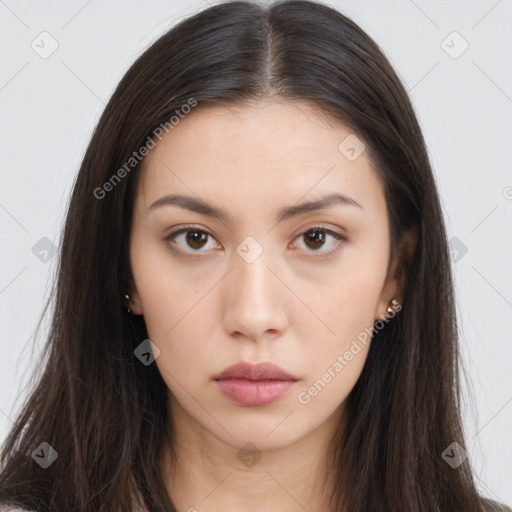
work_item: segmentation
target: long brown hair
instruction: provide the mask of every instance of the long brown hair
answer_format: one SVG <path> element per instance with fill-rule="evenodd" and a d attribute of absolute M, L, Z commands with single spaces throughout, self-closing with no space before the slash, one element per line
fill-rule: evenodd
<path fill-rule="evenodd" d="M 144 366 L 134 356 L 134 350 L 147 336 L 143 316 L 127 315 L 123 298 L 131 277 L 128 253 L 134 196 L 141 164 L 129 159 L 150 140 L 158 142 L 155 130 L 187 105 L 241 105 L 270 96 L 312 104 L 322 113 L 349 126 L 366 144 L 372 161 L 385 186 L 393 257 L 402 233 L 416 225 L 419 241 L 413 259 L 401 265 L 408 278 L 402 311 L 383 329 L 376 331 L 363 372 L 347 401 L 347 426 L 335 438 L 335 487 L 331 505 L 335 511 L 474 512 L 491 509 L 491 504 L 478 495 L 468 459 L 454 469 L 441 456 L 453 441 L 464 447 L 460 408 L 458 345 L 453 286 L 445 226 L 424 139 L 406 91 L 380 48 L 359 26 L 336 10 L 313 1 L 284 1 L 267 6 L 237 1 L 214 6 L 185 19 L 153 43 L 127 71 L 108 103 L 90 141 L 74 185 L 61 240 L 57 278 L 49 300 L 54 305 L 49 336 L 43 352 L 44 369 L 22 407 L 2 448 L 0 501 L 43 511 L 126 511 L 143 508 L 155 511 L 176 511 L 166 490 L 159 459 L 164 443 L 172 444 L 167 405 L 167 388 L 155 365 Z M 59 454 L 46 469 L 35 463 L 31 454 L 45 441 Z"/>

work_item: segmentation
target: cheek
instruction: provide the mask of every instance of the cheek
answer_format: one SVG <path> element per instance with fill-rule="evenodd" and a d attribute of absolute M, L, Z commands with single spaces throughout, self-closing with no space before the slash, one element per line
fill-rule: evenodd
<path fill-rule="evenodd" d="M 151 299 L 144 303 L 144 316 L 149 338 L 158 346 L 161 352 L 156 362 L 164 378 L 164 371 L 169 372 L 184 384 L 205 377 L 205 371 L 211 363 L 211 357 L 214 347 L 208 346 L 212 337 L 211 327 L 215 313 L 212 305 L 206 297 L 202 300 L 200 295 L 193 293 L 176 295 L 167 289 L 159 291 L 153 289 Z M 172 381 L 167 384 L 173 389 Z"/>
<path fill-rule="evenodd" d="M 307 361 L 307 377 L 297 397 L 298 403 L 307 407 L 308 414 L 316 411 L 320 415 L 333 410 L 345 400 L 358 380 L 366 361 L 371 342 L 371 328 L 374 323 L 374 310 L 379 288 L 370 279 L 363 288 L 359 280 L 357 286 L 349 285 L 346 280 L 342 289 L 336 293 L 330 293 L 322 303 L 324 308 L 320 307 L 320 298 L 317 303 L 319 315 L 329 320 L 325 322 L 330 328 L 321 328 L 325 335 L 319 336 L 318 331 L 307 327 L 304 322 L 301 338 L 301 350 L 304 355 L 302 360 Z"/>
<path fill-rule="evenodd" d="M 358 353 L 352 355 L 352 359 L 348 362 L 344 357 L 344 351 L 340 354 L 330 354 L 317 369 L 316 373 L 312 368 L 312 378 L 298 392 L 295 398 L 299 408 L 298 411 L 310 417 L 325 419 L 329 416 L 345 402 L 360 376 L 367 357 L 369 346 L 360 348 Z"/>
<path fill-rule="evenodd" d="M 133 275 L 138 296 L 140 300 L 149 336 L 164 342 L 174 331 L 176 326 L 183 321 L 188 313 L 207 291 L 208 287 L 208 278 L 203 271 L 202 275 L 193 276 L 193 271 L 184 272 L 182 267 L 176 264 L 173 256 L 165 246 L 165 242 L 156 242 L 138 234 L 133 237 L 130 255 Z M 190 268 L 195 269 L 191 264 Z M 198 265 L 196 269 L 200 270 Z"/>
<path fill-rule="evenodd" d="M 200 389 L 213 377 L 212 356 L 216 350 L 211 346 L 212 334 L 211 329 L 213 312 L 207 310 L 213 306 L 205 300 L 201 301 L 191 308 L 179 306 L 180 300 L 175 298 L 168 303 L 168 307 L 162 307 L 162 304 L 154 304 L 154 308 L 145 317 L 149 338 L 160 348 L 160 354 L 155 363 L 168 388 L 180 403 L 188 403 L 192 406 L 190 395 Z"/>
<path fill-rule="evenodd" d="M 206 372 L 213 348 L 207 346 L 212 337 L 211 328 L 215 305 L 208 293 L 212 285 L 212 274 L 206 275 L 191 276 L 192 272 L 184 272 L 182 268 L 174 263 L 165 248 L 134 238 L 131 255 L 132 272 L 137 290 L 143 309 L 144 318 L 149 338 L 161 351 L 155 362 L 162 376 L 173 393 L 179 394 L 180 384 L 186 386 L 200 377 L 206 378 Z"/>
<path fill-rule="evenodd" d="M 313 319 L 315 325 L 323 332 L 323 338 L 329 342 L 328 346 L 335 347 L 340 350 L 355 337 L 366 328 L 373 326 L 376 310 L 384 282 L 386 270 L 381 259 L 355 251 L 346 256 L 337 269 L 330 272 L 328 279 L 322 279 L 315 282 L 308 282 L 301 293 L 303 297 L 307 297 L 306 303 L 319 319 Z M 309 327 L 312 336 L 314 331 Z"/>
<path fill-rule="evenodd" d="M 323 322 L 311 317 L 317 329 L 303 317 L 301 332 L 296 335 L 302 340 L 301 345 L 309 363 L 309 384 L 318 381 L 318 385 L 325 400 L 332 395 L 334 401 L 343 399 L 350 391 L 357 380 L 363 368 L 369 349 L 376 310 L 385 276 L 385 259 L 368 251 L 367 255 L 354 252 L 346 256 L 338 272 L 333 272 L 330 280 L 317 289 L 314 295 L 310 293 L 308 305 Z"/>
<path fill-rule="evenodd" d="M 155 325 L 166 325 L 165 333 L 161 334 L 162 330 L 156 329 L 152 336 L 148 326 L 148 334 L 161 350 L 160 356 L 154 361 L 158 369 L 174 399 L 198 418 L 205 414 L 202 408 L 208 403 L 206 399 L 202 407 L 198 404 L 204 400 L 204 393 L 208 391 L 211 386 L 211 380 L 216 372 L 214 362 L 223 360 L 222 352 L 226 348 L 217 346 L 214 341 L 216 337 L 213 329 L 218 317 L 218 311 L 212 296 L 203 297 L 194 295 L 194 301 L 188 296 L 184 300 L 188 305 L 184 307 L 177 305 L 180 301 L 176 299 L 172 301 L 168 311 L 162 311 L 160 317 L 156 318 L 157 313 L 152 314 Z M 207 417 L 201 421 L 208 421 Z"/>

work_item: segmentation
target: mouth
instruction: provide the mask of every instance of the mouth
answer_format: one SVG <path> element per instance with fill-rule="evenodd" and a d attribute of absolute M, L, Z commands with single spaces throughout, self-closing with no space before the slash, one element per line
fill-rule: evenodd
<path fill-rule="evenodd" d="M 300 380 L 297 377 L 287 372 L 275 364 L 267 363 L 254 364 L 243 362 L 229 367 L 215 377 L 214 380 L 222 394 L 227 398 L 239 405 L 246 406 L 263 406 L 271 403 L 288 393 L 293 386 Z"/>
<path fill-rule="evenodd" d="M 254 380 L 230 378 L 226 379 L 215 380 L 218 386 L 223 395 L 238 405 L 247 406 L 263 406 L 272 403 L 286 394 L 299 381 L 269 380 Z"/>

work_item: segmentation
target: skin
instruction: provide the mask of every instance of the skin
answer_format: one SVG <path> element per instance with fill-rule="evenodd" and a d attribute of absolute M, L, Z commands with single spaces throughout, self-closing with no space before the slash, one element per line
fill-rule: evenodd
<path fill-rule="evenodd" d="M 150 339 L 161 351 L 155 362 L 169 389 L 169 406 L 178 455 L 172 471 L 170 451 L 162 453 L 162 466 L 169 493 L 179 511 L 241 510 L 287 512 L 309 510 L 328 510 L 322 488 L 330 492 L 329 466 L 332 435 L 345 424 L 344 402 L 361 374 L 370 344 L 360 344 L 361 350 L 307 405 L 299 402 L 297 393 L 307 391 L 366 328 L 370 329 L 385 313 L 393 298 L 401 302 L 405 284 L 394 260 L 387 274 L 390 247 L 388 216 L 383 188 L 365 151 L 352 162 L 337 147 L 351 132 L 348 127 L 325 118 L 307 104 L 269 101 L 241 109 L 220 106 L 196 107 L 146 157 L 135 200 L 130 249 L 130 258 L 134 280 L 130 293 L 132 313 L 144 316 Z M 238 361 L 271 361 L 300 378 L 293 391 L 267 406 L 239 406 L 222 395 L 212 377 Z M 276 223 L 277 210 L 332 193 L 347 194 L 363 207 L 336 205 Z M 231 218 L 227 223 L 171 204 L 149 210 L 150 205 L 167 194 L 185 194 L 201 198 L 227 211 Z M 348 238 L 340 244 L 326 233 L 324 245 L 308 241 L 304 231 L 318 224 Z M 167 235 L 190 224 L 210 234 L 204 242 L 189 246 L 185 233 L 166 242 Z M 248 235 L 264 250 L 251 264 L 235 251 Z M 250 442 L 262 457 L 249 468 L 237 455 Z M 400 253 L 410 258 L 416 243 L 416 232 L 409 232 L 403 238 Z"/>

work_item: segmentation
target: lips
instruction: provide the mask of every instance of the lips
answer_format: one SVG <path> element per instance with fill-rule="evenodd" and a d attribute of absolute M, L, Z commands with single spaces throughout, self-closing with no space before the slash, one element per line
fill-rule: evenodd
<path fill-rule="evenodd" d="M 285 371 L 277 365 L 270 363 L 260 363 L 255 365 L 250 363 L 242 362 L 229 367 L 215 377 L 214 380 L 222 394 L 236 404 L 244 406 L 263 406 L 271 403 L 288 393 L 292 387 L 296 384 L 299 379 L 295 376 Z"/>
<path fill-rule="evenodd" d="M 294 381 L 299 380 L 297 377 L 288 373 L 278 366 L 272 363 L 265 363 L 253 364 L 245 362 L 241 362 L 227 368 L 214 378 L 214 380 L 218 380 L 231 378 L 251 380 L 253 381 L 264 380 L 273 380 Z"/>

